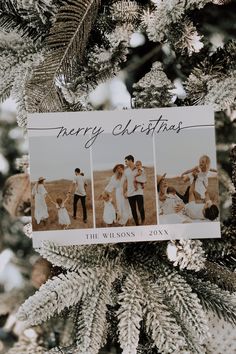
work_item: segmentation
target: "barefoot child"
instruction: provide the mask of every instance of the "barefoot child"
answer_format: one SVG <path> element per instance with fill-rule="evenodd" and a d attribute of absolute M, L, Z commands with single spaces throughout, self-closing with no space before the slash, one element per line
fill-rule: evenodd
<path fill-rule="evenodd" d="M 100 195 L 99 199 L 102 200 L 103 200 L 104 206 L 103 216 L 103 220 L 107 227 L 112 226 L 113 223 L 117 221 L 116 212 L 115 208 L 113 204 L 112 199 L 109 193 L 105 191 Z"/>
<path fill-rule="evenodd" d="M 207 190 L 208 184 L 208 180 L 209 172 L 217 172 L 217 170 L 210 168 L 210 165 L 211 161 L 209 157 L 210 156 L 204 155 L 200 157 L 199 161 L 199 165 L 192 168 L 182 173 L 181 176 L 184 180 L 185 182 L 190 181 L 191 184 L 192 182 L 194 177 L 197 176 L 197 178 L 195 178 L 195 190 L 196 198 L 198 199 L 205 200 L 205 194 Z M 192 174 L 193 175 L 189 176 L 188 176 L 191 172 Z"/>
<path fill-rule="evenodd" d="M 144 169 L 142 165 L 142 162 L 138 160 L 135 164 L 135 169 L 136 167 L 137 172 L 134 178 L 134 184 L 135 190 L 138 190 L 138 185 L 140 185 L 143 190 L 144 188 L 145 183 L 140 181 L 139 180 L 139 176 L 143 176 L 145 173 Z"/>
<path fill-rule="evenodd" d="M 70 195 L 68 192 L 66 199 L 64 201 L 60 198 L 58 198 L 56 199 L 56 203 L 54 202 L 52 203 L 56 206 L 58 213 L 58 221 L 59 225 L 62 225 L 62 228 L 66 230 L 69 226 L 71 223 L 69 215 L 66 208 L 65 209 L 65 204 L 68 200 Z"/>

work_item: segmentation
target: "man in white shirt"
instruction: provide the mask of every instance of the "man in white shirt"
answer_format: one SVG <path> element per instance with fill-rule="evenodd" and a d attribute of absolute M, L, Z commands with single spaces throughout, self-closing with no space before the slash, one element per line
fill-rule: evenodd
<path fill-rule="evenodd" d="M 87 218 L 86 199 L 86 189 L 87 183 L 85 178 L 81 173 L 80 169 L 76 167 L 75 172 L 75 176 L 73 182 L 73 187 L 75 187 L 73 203 L 73 218 L 76 219 L 77 208 L 77 204 L 80 199 L 81 201 L 81 203 L 83 211 L 83 222 L 86 223 L 87 223 Z"/>
<path fill-rule="evenodd" d="M 145 219 L 144 200 L 144 191 L 142 187 L 142 183 L 146 183 L 146 175 L 144 169 L 141 175 L 137 176 L 137 169 L 134 162 L 134 158 L 131 154 L 125 157 L 125 163 L 127 167 L 124 173 L 125 177 L 124 190 L 124 196 L 128 198 L 133 218 L 136 225 L 139 225 L 139 220 L 137 212 L 137 207 L 140 214 L 141 220 L 141 224 L 144 224 Z M 140 183 L 135 184 L 135 179 Z"/>

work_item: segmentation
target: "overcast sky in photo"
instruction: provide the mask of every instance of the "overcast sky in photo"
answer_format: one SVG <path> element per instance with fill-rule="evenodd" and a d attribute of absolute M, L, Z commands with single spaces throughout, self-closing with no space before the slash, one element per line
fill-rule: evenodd
<path fill-rule="evenodd" d="M 154 166 L 153 151 L 153 142 L 151 137 L 143 134 L 135 134 L 128 136 L 114 136 L 111 134 L 103 134 L 95 143 L 92 148 L 93 164 L 93 169 L 97 171 L 98 170 L 110 170 L 118 163 L 124 163 L 125 156 L 129 155 L 133 155 L 135 160 L 141 160 L 144 166 Z"/>
<path fill-rule="evenodd" d="M 85 143 L 88 139 L 81 136 L 73 136 L 63 139 L 58 139 L 54 136 L 30 137 L 30 152 L 31 180 L 34 181 L 42 176 L 49 180 L 68 179 L 72 180 L 74 176 L 74 169 L 78 166 L 88 179 L 91 179 L 90 166 L 90 150 L 84 148 Z M 186 129 L 174 134 L 166 133 L 161 133 L 155 136 L 156 169 L 158 174 L 166 173 L 171 177 L 179 175 L 186 170 L 191 168 L 197 165 L 201 155 L 206 154 L 211 158 L 211 167 L 216 169 L 215 137 L 213 128 Z M 135 134 L 128 136 L 114 136 L 111 134 L 102 134 L 95 142 L 92 146 L 92 162 L 93 170 L 112 170 L 115 164 L 120 163 L 124 163 L 125 156 L 132 154 L 135 160 L 141 160 L 144 166 L 154 166 L 153 147 L 153 142 L 151 137 L 144 134 Z"/>
<path fill-rule="evenodd" d="M 83 148 L 86 140 L 82 137 L 70 136 L 69 138 L 61 139 L 57 139 L 56 136 L 43 136 L 41 137 L 33 137 L 29 138 L 30 142 L 30 168 L 31 180 L 35 181 L 41 176 L 45 177 L 48 180 L 54 180 L 67 179 L 72 180 L 74 177 L 74 169 L 79 167 L 87 179 L 91 179 L 90 160 L 90 150 Z"/>
<path fill-rule="evenodd" d="M 215 169 L 217 168 L 216 159 L 215 137 L 214 128 L 201 128 L 199 129 L 195 128 L 193 129 L 186 129 L 176 134 L 170 134 L 166 133 L 155 135 L 156 165 L 157 173 L 160 174 L 167 173 L 167 176 L 173 177 L 179 175 L 185 171 L 199 164 L 199 158 L 203 155 L 208 155 L 211 160 L 211 167 Z"/>

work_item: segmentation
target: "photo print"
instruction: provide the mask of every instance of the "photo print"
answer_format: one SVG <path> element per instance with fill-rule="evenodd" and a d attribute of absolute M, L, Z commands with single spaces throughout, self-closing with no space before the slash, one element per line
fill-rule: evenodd
<path fill-rule="evenodd" d="M 155 186 L 155 178 L 153 148 L 153 139 L 149 136 L 136 133 L 130 136 L 123 136 L 119 137 L 119 143 L 116 145 L 116 138 L 111 134 L 103 134 L 102 138 L 97 142 L 96 147 L 92 150 L 93 166 L 94 191 L 95 201 L 96 227 L 132 226 L 155 225 L 157 222 Z"/>
<path fill-rule="evenodd" d="M 29 116 L 28 132 L 29 136 L 32 199 L 33 246 L 39 248 L 43 240 L 50 240 L 61 245 L 90 244 L 163 240 L 189 238 L 205 238 L 220 237 L 219 200 L 215 140 L 214 111 L 210 106 L 138 109 L 118 111 L 77 112 L 61 113 L 35 113 Z"/>
<path fill-rule="evenodd" d="M 70 137 L 70 144 L 65 140 L 58 142 L 56 136 L 45 136 L 41 137 L 30 137 L 30 152 L 33 157 L 31 160 L 30 170 L 32 190 L 32 226 L 34 231 L 82 229 L 93 227 L 93 209 L 91 181 L 91 171 L 90 150 L 83 148 L 83 138 L 79 140 L 74 137 Z"/>
<path fill-rule="evenodd" d="M 203 128 L 193 128 L 186 129 L 181 132 L 181 136 L 175 135 L 162 134 L 155 138 L 156 161 L 157 171 L 158 204 L 159 206 L 158 211 L 160 224 L 196 223 L 200 222 L 219 221 L 219 197 L 215 141 L 215 131 L 210 127 Z"/>

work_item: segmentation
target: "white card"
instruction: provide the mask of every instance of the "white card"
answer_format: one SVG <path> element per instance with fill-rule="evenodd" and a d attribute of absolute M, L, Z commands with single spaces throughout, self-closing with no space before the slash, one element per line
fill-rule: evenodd
<path fill-rule="evenodd" d="M 107 243 L 147 241 L 187 238 L 220 238 L 219 205 L 214 118 L 213 108 L 205 106 L 152 109 L 138 109 L 118 111 L 43 113 L 30 114 L 28 127 L 30 154 L 30 172 L 32 187 L 32 208 L 33 242 L 35 247 L 40 247 L 42 240 L 50 240 L 61 245 Z"/>

